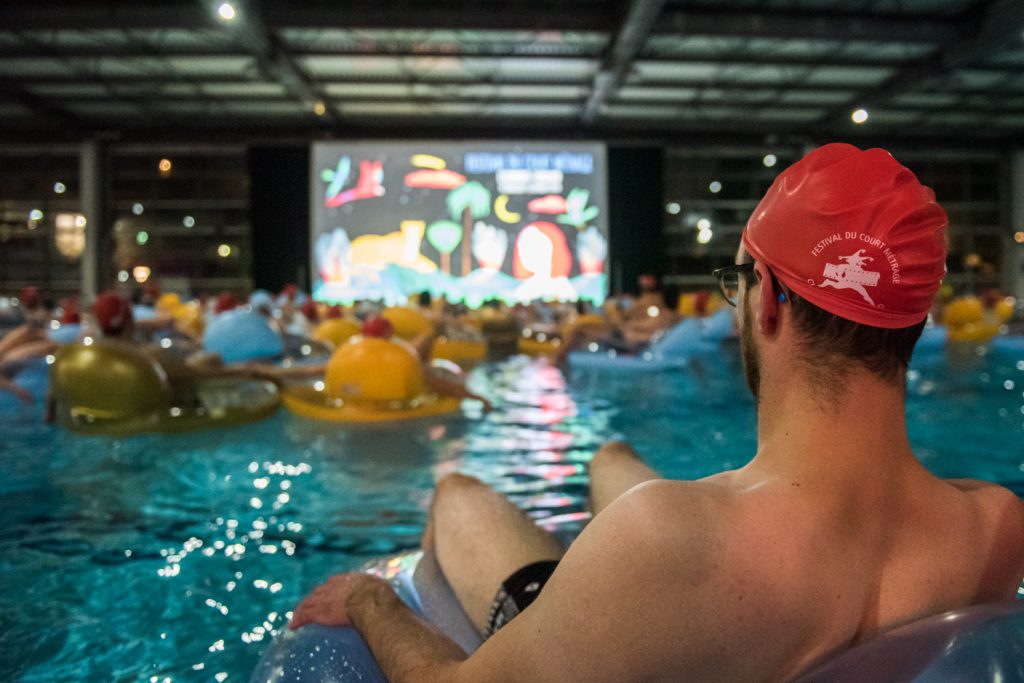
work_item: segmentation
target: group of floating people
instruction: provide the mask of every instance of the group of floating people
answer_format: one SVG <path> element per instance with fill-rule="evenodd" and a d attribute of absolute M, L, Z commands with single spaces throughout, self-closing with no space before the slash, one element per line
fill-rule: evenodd
<path fill-rule="evenodd" d="M 599 308 L 586 303 L 538 302 L 510 307 L 495 301 L 475 311 L 423 293 L 401 308 L 367 302 L 345 307 L 317 302 L 291 284 L 275 295 L 259 289 L 243 299 L 230 292 L 188 301 L 152 286 L 130 298 L 117 291 L 102 292 L 84 313 L 75 298 L 53 305 L 37 287 L 27 287 L 0 309 L 0 389 L 30 403 L 38 398 L 15 381 L 19 372 L 33 364 L 52 363 L 46 417 L 74 430 L 125 435 L 143 431 L 175 431 L 248 422 L 271 415 L 280 403 L 303 417 L 349 423 L 397 421 L 457 412 L 465 399 L 478 401 L 485 411 L 492 409 L 490 400 L 467 389 L 463 371 L 478 363 L 517 354 L 546 357 L 565 369 L 650 370 L 684 367 L 693 354 L 717 350 L 725 340 L 735 338 L 735 315 L 718 294 L 705 291 L 680 295 L 672 308 L 652 275 L 639 278 L 639 294 L 611 297 Z M 925 330 L 919 348 L 995 343 L 1019 352 L 1024 336 L 1006 335 L 1015 313 L 1015 300 L 994 293 L 956 298 L 943 288 L 931 315 L 939 323 Z"/>
<path fill-rule="evenodd" d="M 418 552 L 381 560 L 365 572 L 340 573 L 316 588 L 289 614 L 289 629 L 264 655 L 253 681 L 722 680 L 997 680 L 1018 671 L 1024 608 L 1015 599 L 1024 576 L 1024 503 L 1008 489 L 979 480 L 938 480 L 914 457 L 905 426 L 905 378 L 911 356 L 929 330 L 933 344 L 1019 348 L 1015 301 L 997 294 L 953 299 L 939 288 L 945 270 L 947 217 L 931 192 L 886 152 L 833 143 L 813 151 L 778 177 L 746 225 L 734 264 L 715 271 L 722 294 L 689 294 L 671 308 L 647 279 L 638 298 L 612 298 L 599 311 L 584 304 L 489 305 L 474 313 L 425 296 L 401 308 L 366 303 L 347 309 L 319 304 L 292 286 L 277 296 L 255 291 L 244 303 L 227 293 L 203 302 L 152 292 L 136 303 L 117 292 L 103 292 L 84 316 L 72 301 L 50 311 L 36 290 L 23 292 L 17 309 L 0 307 L 0 321 L 17 313 L 23 320 L 0 340 L 0 369 L 11 392 L 18 368 L 41 358 L 50 366 L 49 412 L 72 429 L 110 433 L 169 430 L 258 419 L 282 403 L 301 416 L 344 422 L 394 420 L 455 412 L 464 400 L 489 401 L 467 388 L 459 367 L 517 352 L 546 356 L 571 369 L 598 357 L 610 367 L 659 369 L 735 338 L 758 416 L 757 453 L 745 466 L 695 481 L 662 480 L 626 443 L 609 443 L 598 449 L 589 465 L 591 522 L 568 545 L 533 522 L 515 504 L 472 477 L 451 473 L 438 482 Z"/>

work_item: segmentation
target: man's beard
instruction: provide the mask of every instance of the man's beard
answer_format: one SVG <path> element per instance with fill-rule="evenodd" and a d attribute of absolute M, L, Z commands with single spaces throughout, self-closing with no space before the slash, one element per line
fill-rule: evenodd
<path fill-rule="evenodd" d="M 750 312 L 749 297 L 744 296 L 742 306 L 743 323 L 741 333 L 741 356 L 744 374 L 747 384 L 755 400 L 756 405 L 759 401 L 759 394 L 761 374 L 758 354 L 754 340 L 752 330 L 753 321 Z"/>

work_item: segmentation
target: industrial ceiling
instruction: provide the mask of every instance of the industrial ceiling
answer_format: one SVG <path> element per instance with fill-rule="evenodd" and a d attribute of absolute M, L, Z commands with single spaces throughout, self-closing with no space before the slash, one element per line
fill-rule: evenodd
<path fill-rule="evenodd" d="M 243 136 L 419 134 L 461 137 L 492 131 L 526 135 L 639 136 L 819 135 L 848 137 L 863 134 L 998 142 L 1024 139 L 1024 0 L 537 0 L 329 2 L 234 1 L 229 12 L 217 2 L 63 0 L 55 2 L 6 1 L 0 4 L 0 141 L 74 140 L 88 134 L 149 141 L 158 136 Z M 866 123 L 854 124 L 850 114 L 861 107 L 869 114 Z"/>

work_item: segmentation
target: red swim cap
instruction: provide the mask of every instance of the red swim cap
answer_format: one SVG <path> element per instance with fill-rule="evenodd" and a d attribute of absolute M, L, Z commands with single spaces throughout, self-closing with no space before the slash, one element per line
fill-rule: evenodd
<path fill-rule="evenodd" d="M 80 311 L 78 301 L 79 300 L 72 298 L 62 300 L 61 304 L 63 311 L 62 319 L 60 320 L 61 324 L 76 324 L 81 322 Z"/>
<path fill-rule="evenodd" d="M 315 300 L 311 298 L 307 298 L 304 302 L 301 308 L 301 311 L 305 318 L 310 322 L 317 322 L 318 318 L 318 308 Z"/>
<path fill-rule="evenodd" d="M 833 143 L 816 149 L 777 177 L 749 219 L 742 237 L 746 250 L 757 260 L 767 264 L 778 279 L 807 301 L 840 317 L 866 325 L 883 328 L 904 328 L 924 321 L 945 272 L 947 216 L 932 192 L 884 149 L 861 150 L 849 144 Z"/>
<path fill-rule="evenodd" d="M 377 337 L 385 339 L 390 338 L 393 333 L 393 328 L 391 322 L 387 319 L 383 317 L 370 317 L 364 323 L 361 330 L 362 335 L 368 337 Z"/>
<path fill-rule="evenodd" d="M 121 332 L 125 326 L 133 321 L 132 307 L 129 301 L 116 291 L 109 290 L 98 295 L 93 306 L 93 314 L 104 334 L 115 335 Z"/>
<path fill-rule="evenodd" d="M 19 295 L 19 301 L 21 306 L 27 310 L 33 310 L 42 305 L 42 298 L 39 288 L 34 286 L 29 286 L 21 289 Z"/>
<path fill-rule="evenodd" d="M 238 305 L 238 301 L 234 294 L 227 292 L 223 292 L 218 297 L 214 306 L 214 313 L 218 314 L 235 309 Z"/>

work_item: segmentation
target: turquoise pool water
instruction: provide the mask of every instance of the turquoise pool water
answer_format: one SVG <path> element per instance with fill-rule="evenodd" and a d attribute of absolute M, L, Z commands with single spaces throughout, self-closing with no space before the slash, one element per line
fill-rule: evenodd
<path fill-rule="evenodd" d="M 246 681 L 265 644 L 307 590 L 331 573 L 355 567 L 367 558 L 417 545 L 434 478 L 451 469 L 471 473 L 503 490 L 538 517 L 581 512 L 587 488 L 585 465 L 599 444 L 611 438 L 627 438 L 667 477 L 693 478 L 742 464 L 753 454 L 755 418 L 733 345 L 718 356 L 696 358 L 687 370 L 650 375 L 584 372 L 565 380 L 556 369 L 520 358 L 473 372 L 473 387 L 497 398 L 498 409 L 484 417 L 379 429 L 350 430 L 295 418 L 282 411 L 273 418 L 249 427 L 166 437 L 144 436 L 116 441 L 70 434 L 40 425 L 40 411 L 0 398 L 0 507 L 4 522 L 0 537 L 0 681 Z M 1024 361 L 970 356 L 916 363 L 907 388 L 911 442 L 922 461 L 940 476 L 979 476 L 1024 491 Z"/>

